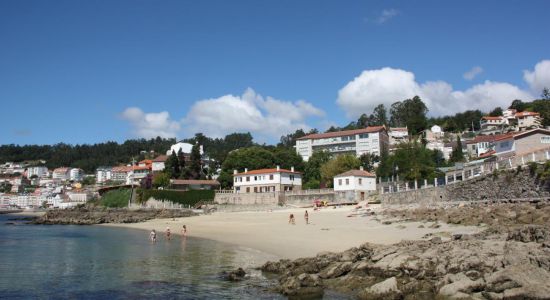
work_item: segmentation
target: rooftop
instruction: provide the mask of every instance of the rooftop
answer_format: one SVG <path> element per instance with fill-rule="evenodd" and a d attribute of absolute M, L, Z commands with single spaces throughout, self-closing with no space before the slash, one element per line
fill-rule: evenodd
<path fill-rule="evenodd" d="M 333 132 L 314 134 L 307 135 L 303 137 L 297 139 L 297 140 L 312 139 L 328 138 L 332 137 L 336 137 L 353 135 L 365 133 L 370 133 L 379 132 L 385 130 L 386 130 L 384 126 L 373 126 L 361 129 L 348 130 Z"/>
<path fill-rule="evenodd" d="M 234 176 L 239 175 L 254 175 L 261 174 L 280 173 L 286 173 L 297 174 L 301 174 L 301 172 L 298 172 L 285 169 L 280 169 L 278 170 L 275 168 L 271 169 L 265 169 L 251 170 L 251 171 L 234 174 L 233 173 Z"/>
<path fill-rule="evenodd" d="M 376 177 L 375 175 L 369 172 L 362 170 L 350 170 L 348 171 L 335 176 L 336 177 L 357 176 L 366 177 Z"/>

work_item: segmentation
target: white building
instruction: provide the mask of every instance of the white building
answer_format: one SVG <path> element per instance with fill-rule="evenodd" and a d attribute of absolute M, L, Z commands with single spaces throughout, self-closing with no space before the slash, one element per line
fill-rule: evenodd
<path fill-rule="evenodd" d="M 234 188 L 233 186 L 234 193 L 252 193 L 275 192 L 301 190 L 302 183 L 301 174 L 300 172 L 295 172 L 293 166 L 290 170 L 282 169 L 278 166 L 274 169 L 261 169 L 248 171 L 248 169 L 241 173 L 239 173 L 235 169 L 233 176 Z"/>
<path fill-rule="evenodd" d="M 171 155 L 172 153 L 173 152 L 177 154 L 181 148 L 182 153 L 187 153 L 187 154 L 191 153 L 193 145 L 189 143 L 179 142 L 171 146 L 170 151 L 169 149 L 166 153 L 166 155 Z M 203 148 L 201 144 L 200 149 L 200 154 L 203 155 Z"/>
<path fill-rule="evenodd" d="M 32 178 L 35 174 L 38 178 L 47 177 L 49 176 L 49 172 L 46 166 L 36 166 L 34 167 L 29 167 L 27 170 L 27 178 Z"/>
<path fill-rule="evenodd" d="M 67 195 L 71 203 L 72 202 L 84 203 L 91 199 L 91 194 L 85 191 L 76 191 L 72 192 L 67 192 Z"/>
<path fill-rule="evenodd" d="M 164 170 L 165 168 L 165 163 L 168 158 L 168 156 L 166 155 L 161 155 L 152 160 L 152 171 L 155 172 L 160 172 Z"/>
<path fill-rule="evenodd" d="M 80 181 L 82 180 L 84 176 L 84 172 L 82 169 L 76 168 L 72 168 L 70 171 L 70 180 L 75 181 Z"/>
<path fill-rule="evenodd" d="M 61 168 L 56 168 L 52 173 L 52 179 L 54 179 L 54 181 L 65 181 L 70 180 L 70 168 L 63 167 Z"/>
<path fill-rule="evenodd" d="M 98 167 L 96 171 L 96 182 L 99 183 L 103 183 L 107 181 L 112 179 L 112 168 L 110 167 Z"/>
<path fill-rule="evenodd" d="M 541 121 L 540 114 L 538 113 L 524 111 L 526 112 L 520 112 L 515 114 L 515 117 L 517 121 L 517 126 L 519 130 L 523 130 L 528 129 L 539 127 L 541 126 Z"/>
<path fill-rule="evenodd" d="M 467 141 L 466 144 L 468 155 L 472 157 L 478 157 L 495 149 L 495 141 L 509 135 L 504 135 L 500 134 L 498 135 L 483 135 L 477 136 L 472 140 Z"/>
<path fill-rule="evenodd" d="M 390 129 L 388 133 L 389 137 L 389 144 L 393 146 L 394 145 L 396 145 L 400 143 L 407 142 L 409 139 L 408 132 L 408 128 L 406 127 L 394 127 Z"/>
<path fill-rule="evenodd" d="M 363 154 L 368 153 L 372 153 L 380 156 L 383 151 L 389 149 L 389 139 L 388 134 L 384 126 L 375 126 L 362 129 L 350 130 L 308 135 L 297 139 L 296 144 L 296 151 L 306 162 L 315 151 L 327 151 L 334 154 L 353 154 L 359 157 Z"/>
<path fill-rule="evenodd" d="M 342 194 L 337 198 L 344 198 L 350 201 L 364 201 L 369 192 L 376 191 L 376 176 L 366 171 L 365 172 L 361 166 L 360 170 L 351 170 L 338 175 L 334 177 L 333 182 L 334 189 L 335 193 Z"/>

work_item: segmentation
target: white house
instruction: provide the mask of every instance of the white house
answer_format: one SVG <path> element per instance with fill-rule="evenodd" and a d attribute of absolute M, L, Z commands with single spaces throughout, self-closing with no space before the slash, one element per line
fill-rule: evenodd
<path fill-rule="evenodd" d="M 165 168 L 165 163 L 168 158 L 168 156 L 166 155 L 161 155 L 152 160 L 152 171 L 155 172 L 160 172 L 164 170 Z"/>
<path fill-rule="evenodd" d="M 541 125 L 541 120 L 540 115 L 539 113 L 524 111 L 526 112 L 519 112 L 515 114 L 515 117 L 517 121 L 517 125 L 519 130 L 523 130 L 531 128 L 540 127 Z"/>
<path fill-rule="evenodd" d="M 297 139 L 296 144 L 296 151 L 306 162 L 315 151 L 327 151 L 334 154 L 352 154 L 358 156 L 367 153 L 372 153 L 380 156 L 384 149 L 389 149 L 389 136 L 384 126 L 374 126 L 361 129 L 315 134 L 311 134 Z"/>
<path fill-rule="evenodd" d="M 290 170 L 282 169 L 278 166 L 274 169 L 261 169 L 248 171 L 248 169 L 241 173 L 239 173 L 235 169 L 233 176 L 234 193 L 252 193 L 275 192 L 301 190 L 302 183 L 301 174 L 302 173 L 294 171 L 294 166 Z"/>
<path fill-rule="evenodd" d="M 477 136 L 473 139 L 466 142 L 467 151 L 470 156 L 474 157 L 478 157 L 495 149 L 495 141 L 510 135 L 498 134 L 500 135 L 483 135 Z"/>
<path fill-rule="evenodd" d="M 370 191 L 376 191 L 376 177 L 375 175 L 363 170 L 363 166 L 358 170 L 351 170 L 338 175 L 334 177 L 333 182 L 334 189 L 335 193 L 340 194 L 345 194 L 345 196 L 340 195 L 338 198 L 345 198 L 351 201 L 363 201 Z"/>

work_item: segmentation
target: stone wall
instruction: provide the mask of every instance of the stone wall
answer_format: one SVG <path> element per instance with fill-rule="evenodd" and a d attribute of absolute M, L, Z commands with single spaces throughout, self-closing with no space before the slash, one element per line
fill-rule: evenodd
<path fill-rule="evenodd" d="M 449 185 L 396 193 L 387 193 L 378 196 L 383 204 L 411 204 L 413 203 L 426 204 L 444 201 L 460 201 L 493 200 L 550 197 L 550 182 L 540 180 L 534 175 L 532 176 L 528 170 L 508 170 L 470 180 L 462 182 L 460 181 Z"/>
<path fill-rule="evenodd" d="M 216 193 L 214 201 L 219 204 L 245 205 L 278 205 L 282 201 L 281 197 L 281 193 L 277 192 L 272 192 L 270 193 Z"/>

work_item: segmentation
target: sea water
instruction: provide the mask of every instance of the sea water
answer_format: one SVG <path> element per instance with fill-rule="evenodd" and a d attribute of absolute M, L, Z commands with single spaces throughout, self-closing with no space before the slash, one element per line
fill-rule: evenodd
<path fill-rule="evenodd" d="M 173 236 L 171 241 L 166 240 L 161 233 L 157 233 L 158 243 L 150 244 L 148 232 L 140 230 L 93 226 L 61 225 L 28 225 L 23 221 L 9 220 L 22 216 L 0 215 L 0 298 L 95 299 L 137 299 L 142 298 L 175 299 L 284 299 L 281 295 L 268 292 L 266 287 L 270 283 L 260 272 L 252 269 L 270 258 L 256 251 L 209 240 L 190 237 Z M 239 282 L 229 282 L 224 280 L 220 272 L 233 270 L 239 267 L 245 267 L 251 276 L 246 280 Z"/>

